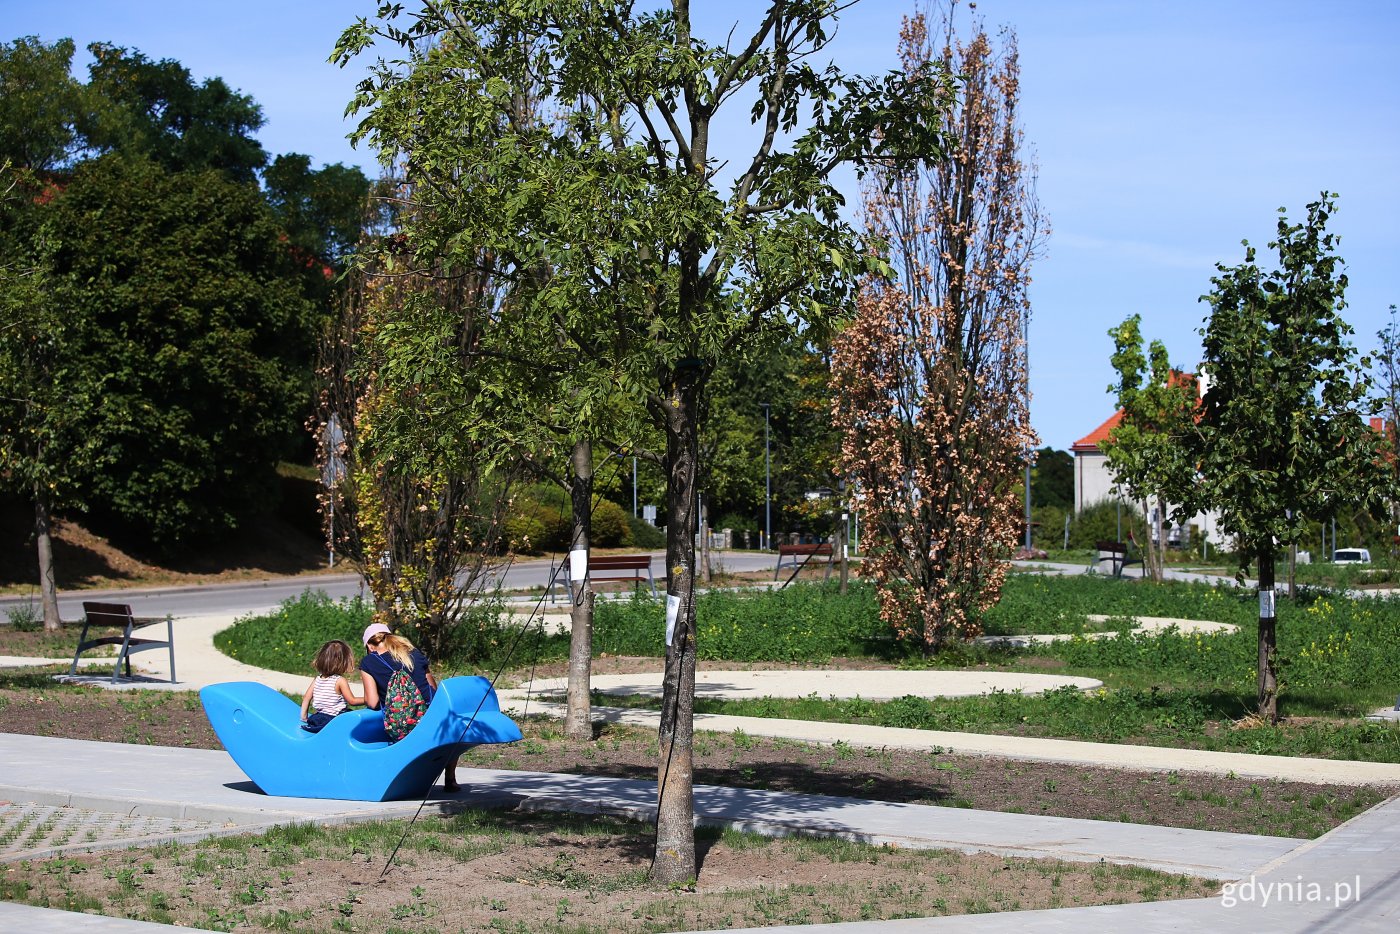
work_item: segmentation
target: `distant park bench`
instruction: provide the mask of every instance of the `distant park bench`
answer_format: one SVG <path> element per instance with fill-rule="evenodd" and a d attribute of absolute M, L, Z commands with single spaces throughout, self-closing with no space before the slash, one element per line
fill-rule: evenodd
<path fill-rule="evenodd" d="M 778 579 L 780 570 L 786 561 L 795 569 L 787 581 L 789 582 L 801 572 L 814 557 L 826 557 L 826 578 L 830 577 L 833 555 L 833 546 L 829 543 L 797 544 L 779 544 L 778 549 L 778 560 L 774 570 L 774 581 Z"/>
<path fill-rule="evenodd" d="M 1128 548 L 1125 543 L 1112 541 L 1100 541 L 1095 544 L 1096 555 L 1089 567 L 1089 572 L 1097 572 L 1101 563 L 1108 562 L 1113 577 L 1121 578 L 1125 568 L 1134 565 L 1143 566 L 1142 558 L 1128 559 Z"/>
<path fill-rule="evenodd" d="M 631 582 L 638 589 L 643 581 L 648 583 L 653 597 L 658 596 L 652 569 L 652 556 L 648 554 L 616 555 L 598 555 L 590 553 L 588 564 L 587 576 L 594 583 Z M 567 592 L 572 592 L 572 581 L 567 558 L 566 557 L 562 575 L 557 579 Z"/>
<path fill-rule="evenodd" d="M 132 677 L 130 655 L 136 652 L 165 647 L 169 649 L 171 684 L 176 682 L 173 643 L 173 622 L 169 616 L 162 618 L 149 618 L 133 617 L 130 605 L 93 602 L 83 602 L 85 616 L 69 675 L 76 674 L 79 658 L 88 649 L 109 645 L 119 646 L 111 680 L 118 681 L 124 664 L 127 678 Z M 167 631 L 165 640 L 143 636 L 136 636 L 135 632 L 162 623 L 166 623 Z M 89 638 L 89 631 L 96 628 L 107 629 L 121 628 L 121 633 Z"/>

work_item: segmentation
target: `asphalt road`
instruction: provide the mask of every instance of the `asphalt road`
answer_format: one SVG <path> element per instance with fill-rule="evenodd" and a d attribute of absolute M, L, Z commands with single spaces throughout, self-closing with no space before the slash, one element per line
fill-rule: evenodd
<path fill-rule="evenodd" d="M 357 574 L 344 574 L 294 578 L 278 578 L 246 583 L 91 591 L 65 591 L 60 593 L 60 615 L 65 619 L 82 619 L 82 601 L 102 601 L 129 604 L 136 616 L 171 616 L 180 617 L 230 613 L 247 613 L 274 607 L 308 589 L 323 591 L 335 600 L 362 594 L 362 580 Z M 523 590 L 546 586 L 557 572 L 558 564 L 545 558 L 514 562 L 505 572 L 504 587 L 510 590 Z M 729 551 L 712 553 L 712 560 L 719 562 L 725 570 L 737 572 L 773 569 L 777 557 L 771 553 Z M 5 622 L 5 610 L 24 604 L 37 604 L 37 594 L 0 598 L 0 623 Z M 663 577 L 664 551 L 653 551 L 653 575 Z"/>

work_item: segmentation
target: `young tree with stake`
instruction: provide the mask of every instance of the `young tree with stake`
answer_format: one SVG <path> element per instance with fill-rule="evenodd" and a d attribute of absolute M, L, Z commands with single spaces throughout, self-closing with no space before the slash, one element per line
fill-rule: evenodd
<path fill-rule="evenodd" d="M 757 339 L 821 325 L 842 313 L 852 277 L 862 271 L 858 238 L 838 215 L 843 199 L 830 180 L 838 165 L 869 166 L 875 158 L 935 158 L 941 150 L 940 114 L 947 97 L 947 76 L 935 65 L 878 79 L 856 78 L 813 64 L 842 5 L 834 0 L 772 0 L 754 27 L 713 45 L 694 33 L 688 0 L 639 11 L 630 0 L 563 0 L 547 4 L 494 0 L 444 0 L 396 23 L 397 6 L 384 5 L 382 23 L 359 22 L 343 35 L 335 57 L 344 63 L 380 38 L 409 51 L 403 66 L 380 62 L 353 102 L 364 116 L 359 133 L 392 157 L 402 154 L 420 195 L 431 206 L 406 232 L 406 244 L 417 256 L 431 256 L 467 243 L 496 257 L 501 276 L 532 283 L 530 301 L 518 307 L 523 332 L 576 353 L 568 376 L 585 401 L 624 392 L 645 409 L 664 435 L 667 482 L 668 633 L 660 740 L 657 839 L 652 876 L 662 882 L 684 883 L 695 877 L 691 751 L 695 663 L 694 586 L 699 409 L 712 371 Z M 722 115 L 739 107 L 755 124 L 747 155 L 726 160 L 736 175 L 726 182 L 711 142 Z M 516 95 L 539 87 L 560 117 L 554 125 L 513 125 L 506 116 Z M 522 402 L 503 386 L 500 405 Z"/>
<path fill-rule="evenodd" d="M 1279 720 L 1275 559 L 1289 547 L 1298 543 L 1310 521 L 1325 521 L 1345 509 L 1381 510 L 1396 493 L 1396 482 L 1383 454 L 1384 437 L 1367 425 L 1366 378 L 1348 338 L 1352 330 L 1341 317 L 1347 279 L 1335 250 L 1336 236 L 1325 230 L 1336 196 L 1326 194 L 1308 206 L 1305 222 L 1291 224 L 1280 209 L 1276 239 L 1268 246 L 1278 254 L 1278 268 L 1265 272 L 1256 263 L 1256 250 L 1247 243 L 1244 262 L 1236 266 L 1219 265 L 1212 292 L 1204 298 L 1213 308 L 1203 333 L 1208 387 L 1195 429 L 1187 435 L 1187 455 L 1200 474 L 1183 499 L 1184 513 L 1218 509 L 1221 529 L 1236 539 L 1243 568 L 1253 562 L 1259 574 L 1258 715 L 1272 722 Z"/>

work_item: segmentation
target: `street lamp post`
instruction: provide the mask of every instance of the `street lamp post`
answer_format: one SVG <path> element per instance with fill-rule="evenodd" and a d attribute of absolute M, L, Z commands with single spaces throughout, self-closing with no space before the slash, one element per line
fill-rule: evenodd
<path fill-rule="evenodd" d="M 764 548 L 771 550 L 771 481 L 769 435 L 769 427 L 771 406 L 767 403 L 759 403 L 765 414 L 765 525 Z"/>

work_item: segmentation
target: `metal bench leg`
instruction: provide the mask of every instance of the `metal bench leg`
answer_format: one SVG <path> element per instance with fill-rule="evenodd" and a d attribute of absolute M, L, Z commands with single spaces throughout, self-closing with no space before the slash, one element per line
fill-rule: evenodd
<path fill-rule="evenodd" d="M 129 621 L 125 628 L 122 644 L 119 651 L 114 668 L 112 682 L 116 683 L 119 679 L 124 660 L 126 664 L 127 677 L 131 678 L 129 647 L 132 636 L 133 626 Z"/>
<path fill-rule="evenodd" d="M 78 660 L 82 653 L 88 629 L 88 624 L 85 620 L 70 669 L 69 676 L 76 675 Z"/>

